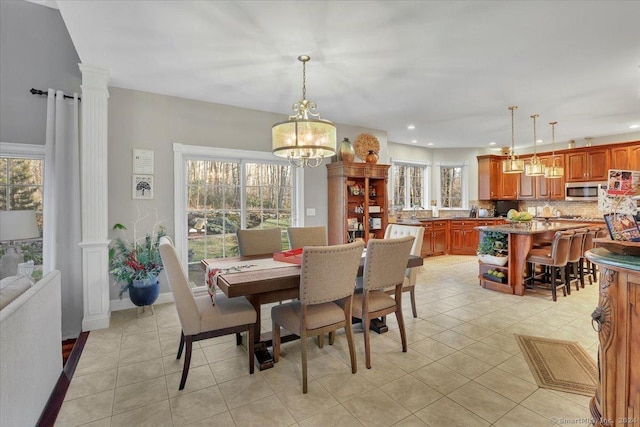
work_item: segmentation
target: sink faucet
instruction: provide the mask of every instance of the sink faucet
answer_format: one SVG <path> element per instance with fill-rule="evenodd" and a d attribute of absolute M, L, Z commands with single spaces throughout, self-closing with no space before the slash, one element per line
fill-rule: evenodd
<path fill-rule="evenodd" d="M 413 206 L 413 211 L 411 217 L 412 221 L 413 220 L 417 219 L 417 209 L 421 207 L 415 203 Z"/>

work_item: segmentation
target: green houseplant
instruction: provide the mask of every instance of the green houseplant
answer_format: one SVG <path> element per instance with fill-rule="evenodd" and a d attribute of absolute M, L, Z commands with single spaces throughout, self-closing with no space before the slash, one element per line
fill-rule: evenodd
<path fill-rule="evenodd" d="M 499 265 L 503 266 L 506 265 L 508 258 L 507 254 L 508 250 L 508 245 L 507 234 L 497 231 L 481 231 L 481 238 L 477 250 L 478 257 L 485 263 Z"/>
<path fill-rule="evenodd" d="M 120 285 L 120 299 L 125 291 L 129 291 L 130 299 L 137 305 L 151 305 L 158 296 L 158 276 L 163 268 L 162 261 L 159 250 L 159 239 L 166 234 L 163 226 L 154 227 L 154 231 L 145 235 L 143 239 L 137 241 L 134 234 L 133 241 L 128 239 L 125 232 L 127 228 L 121 224 L 115 224 L 112 229 L 120 234 L 113 241 L 113 245 L 109 251 L 110 271 L 116 283 Z M 155 298 L 149 297 L 144 299 L 145 304 L 139 304 L 135 300 L 133 289 L 156 288 L 143 291 L 136 291 L 136 293 L 155 293 Z M 153 302 L 146 302 L 152 298 Z"/>

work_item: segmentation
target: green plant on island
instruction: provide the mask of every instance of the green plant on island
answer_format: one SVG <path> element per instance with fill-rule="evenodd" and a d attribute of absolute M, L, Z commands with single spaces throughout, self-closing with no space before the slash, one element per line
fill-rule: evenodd
<path fill-rule="evenodd" d="M 477 255 L 488 255 L 499 256 L 506 255 L 508 245 L 507 234 L 497 231 L 481 231 L 481 238 L 477 250 Z"/>

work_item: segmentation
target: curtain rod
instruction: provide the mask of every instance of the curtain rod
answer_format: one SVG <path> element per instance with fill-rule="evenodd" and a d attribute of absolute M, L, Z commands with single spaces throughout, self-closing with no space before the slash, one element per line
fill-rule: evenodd
<path fill-rule="evenodd" d="M 31 87 L 30 92 L 32 95 L 43 95 L 47 96 L 48 94 L 48 92 L 47 92 L 33 88 L 32 89 Z M 75 97 L 68 95 L 64 94 L 63 97 L 67 99 L 72 99 Z M 78 100 L 81 101 L 81 97 L 78 97 Z"/>

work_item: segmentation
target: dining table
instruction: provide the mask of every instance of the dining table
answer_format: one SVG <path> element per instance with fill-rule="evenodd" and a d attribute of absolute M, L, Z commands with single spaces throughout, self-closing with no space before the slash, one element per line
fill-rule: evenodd
<path fill-rule="evenodd" d="M 272 345 L 270 332 L 261 333 L 261 305 L 299 298 L 301 265 L 289 262 L 274 260 L 272 254 L 260 255 L 223 258 L 210 258 L 201 260 L 201 266 L 206 273 L 212 270 L 217 271 L 214 285 L 228 297 L 246 297 L 256 311 L 257 317 L 255 328 L 255 349 L 256 363 L 261 371 L 273 367 L 273 358 L 267 347 Z M 423 266 L 423 259 L 418 256 L 410 255 L 407 264 L 407 268 Z M 365 258 L 363 254 L 358 271 L 358 277 L 363 275 Z M 283 342 L 299 338 L 295 335 L 290 334 L 281 336 Z"/>

